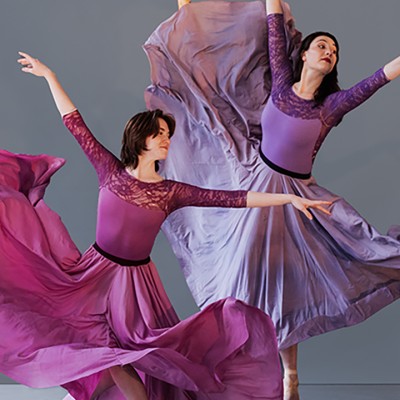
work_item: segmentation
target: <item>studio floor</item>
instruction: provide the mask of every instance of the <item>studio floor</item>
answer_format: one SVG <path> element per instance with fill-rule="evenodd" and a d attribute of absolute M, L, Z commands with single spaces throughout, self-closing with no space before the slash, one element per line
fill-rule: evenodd
<path fill-rule="evenodd" d="M 400 400 L 400 385 L 301 385 L 301 400 Z M 62 400 L 66 393 L 62 388 L 40 389 L 31 389 L 20 385 L 4 384 L 0 386 L 0 400 Z"/>

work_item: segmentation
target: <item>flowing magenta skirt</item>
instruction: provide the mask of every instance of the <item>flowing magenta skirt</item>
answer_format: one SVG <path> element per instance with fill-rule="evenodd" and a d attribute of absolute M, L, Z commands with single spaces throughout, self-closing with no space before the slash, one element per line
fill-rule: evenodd
<path fill-rule="evenodd" d="M 151 400 L 208 399 L 222 400 L 281 399 L 281 374 L 274 328 L 268 316 L 259 310 L 231 298 L 216 302 L 197 314 L 183 321 L 179 320 L 164 290 L 153 262 L 137 267 L 122 267 L 103 257 L 91 246 L 82 256 L 70 237 L 59 216 L 41 200 L 51 175 L 63 165 L 63 160 L 44 155 L 38 156 L 17 155 L 0 150 L 0 338 L 0 371 L 19 382 L 34 387 L 46 387 L 62 385 L 75 400 L 89 400 L 104 370 L 115 365 L 131 364 L 142 376 Z M 102 394 L 101 399 L 123 399 L 122 394 L 114 387 Z"/>

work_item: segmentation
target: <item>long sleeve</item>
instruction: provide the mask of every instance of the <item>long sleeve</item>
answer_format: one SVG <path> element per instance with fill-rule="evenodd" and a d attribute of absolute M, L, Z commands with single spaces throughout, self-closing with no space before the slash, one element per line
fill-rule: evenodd
<path fill-rule="evenodd" d="M 292 85 L 293 77 L 293 72 L 286 50 L 286 39 L 284 25 L 284 19 L 283 14 L 271 14 L 267 16 L 268 28 L 268 40 L 269 56 L 272 78 L 272 95 L 279 91 Z"/>
<path fill-rule="evenodd" d="M 349 89 L 340 91 L 329 96 L 326 100 L 321 114 L 324 124 L 330 127 L 335 126 L 343 117 L 347 113 L 360 105 L 373 95 L 375 92 L 389 82 L 382 68 L 370 76 Z"/>
<path fill-rule="evenodd" d="M 73 112 L 63 116 L 63 123 L 76 139 L 89 160 L 96 170 L 100 184 L 104 183 L 107 178 L 108 174 L 119 161 L 115 156 L 100 143 L 97 140 L 86 125 L 79 111 L 75 110 Z"/>
<path fill-rule="evenodd" d="M 173 181 L 169 181 L 168 196 L 169 198 L 167 210 L 167 215 L 180 208 L 189 206 L 204 207 L 242 208 L 246 207 L 247 201 L 247 191 L 239 190 L 235 191 L 223 190 L 215 190 L 205 189 L 183 183 Z"/>

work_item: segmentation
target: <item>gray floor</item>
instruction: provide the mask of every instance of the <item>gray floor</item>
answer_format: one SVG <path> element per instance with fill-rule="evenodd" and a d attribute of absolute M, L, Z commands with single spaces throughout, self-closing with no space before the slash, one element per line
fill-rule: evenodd
<path fill-rule="evenodd" d="M 303 385 L 301 388 L 301 399 L 304 400 L 400 400 L 400 385 Z M 19 385 L 5 385 L 0 385 L 0 400 L 62 400 L 66 393 L 62 388 L 40 389 L 32 389 Z"/>
<path fill-rule="evenodd" d="M 303 385 L 301 388 L 301 400 L 400 400 L 400 385 Z"/>
<path fill-rule="evenodd" d="M 32 389 L 21 385 L 11 384 L 2 384 L 0 387 L 0 400 L 61 400 L 66 395 L 66 391 L 61 388 L 39 389 Z"/>

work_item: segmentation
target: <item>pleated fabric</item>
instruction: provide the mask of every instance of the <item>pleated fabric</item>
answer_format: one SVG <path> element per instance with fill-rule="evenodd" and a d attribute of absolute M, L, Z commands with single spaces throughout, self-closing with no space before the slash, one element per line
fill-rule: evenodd
<path fill-rule="evenodd" d="M 309 198 L 333 201 L 331 217 L 315 211 L 311 222 L 290 206 L 247 210 L 188 209 L 177 211 L 164 223 L 163 229 L 172 245 L 193 295 L 201 308 L 228 296 L 233 296 L 265 311 L 273 319 L 280 348 L 285 348 L 316 335 L 363 321 L 400 297 L 400 243 L 397 239 L 398 228 L 392 228 L 390 236 L 382 235 L 358 214 L 356 210 L 343 199 L 318 185 L 314 178 L 304 180 L 292 178 L 270 169 L 260 158 L 261 114 L 269 95 L 271 79 L 269 73 L 265 9 L 261 2 L 237 3 L 207 1 L 186 6 L 158 27 L 143 46 L 150 60 L 152 85 L 146 90 L 145 97 L 149 108 L 160 108 L 176 116 L 177 128 L 171 144 L 169 159 L 162 165 L 162 172 L 166 177 L 213 188 L 240 189 L 276 193 L 287 193 Z M 289 11 L 285 9 L 286 32 L 288 40 L 288 54 L 294 53 L 300 37 Z"/>
<path fill-rule="evenodd" d="M 51 176 L 63 165 L 64 160 L 45 155 L 38 156 L 18 155 L 4 151 L 0 151 L 0 353 L 0 371 L 21 383 L 34 387 L 64 386 L 74 400 L 89 400 L 100 378 L 101 372 L 111 366 L 130 364 L 141 374 L 151 400 L 178 399 L 281 399 L 282 393 L 280 366 L 273 326 L 269 317 L 259 310 L 231 298 L 219 301 L 197 314 L 180 322 L 164 290 L 155 266 L 152 262 L 136 267 L 125 267 L 108 260 L 91 247 L 82 256 L 70 237 L 59 216 L 46 205 L 42 198 Z M 122 394 L 114 387 L 101 395 L 99 399 L 123 399 Z"/>

